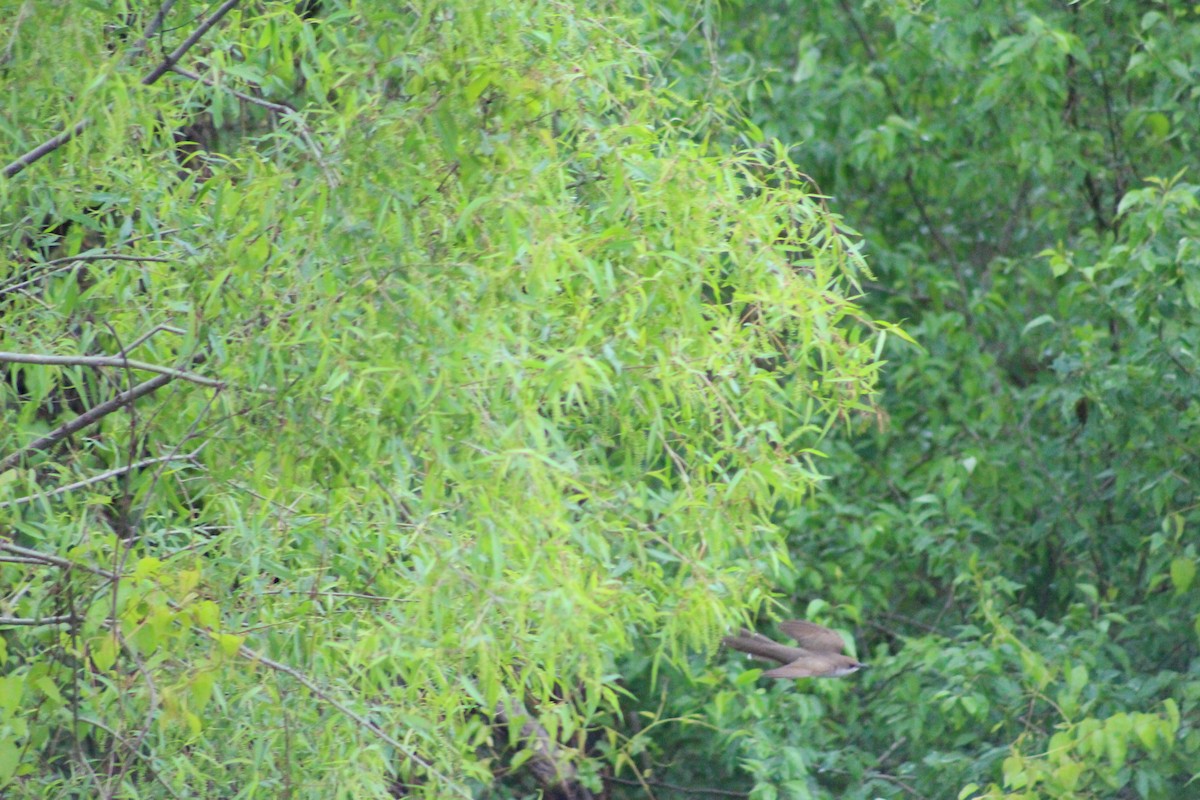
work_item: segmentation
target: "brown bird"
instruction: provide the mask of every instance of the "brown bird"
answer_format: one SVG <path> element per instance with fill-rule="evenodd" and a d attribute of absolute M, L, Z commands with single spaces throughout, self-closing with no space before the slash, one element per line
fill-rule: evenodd
<path fill-rule="evenodd" d="M 845 643 L 841 635 L 830 629 L 810 622 L 794 620 L 781 622 L 779 627 L 789 636 L 797 641 L 801 647 L 794 647 L 778 643 L 763 635 L 744 629 L 739 635 L 722 638 L 723 645 L 759 658 L 777 661 L 784 665 L 764 672 L 762 677 L 779 678 L 828 677 L 842 677 L 869 666 L 843 654 Z"/>

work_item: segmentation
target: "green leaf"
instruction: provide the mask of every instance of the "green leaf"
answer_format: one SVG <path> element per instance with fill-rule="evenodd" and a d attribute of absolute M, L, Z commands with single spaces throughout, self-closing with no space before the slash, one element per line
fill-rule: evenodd
<path fill-rule="evenodd" d="M 105 672 L 111 669 L 116 661 L 119 649 L 119 645 L 115 636 L 107 635 L 95 638 L 90 649 L 90 655 L 98 670 Z"/>
<path fill-rule="evenodd" d="M 1144 123 L 1152 136 L 1159 139 L 1165 139 L 1168 135 L 1170 131 L 1170 123 L 1168 118 L 1160 112 L 1154 112 L 1147 115 L 1144 119 Z"/>
<path fill-rule="evenodd" d="M 1163 723 L 1158 718 L 1148 714 L 1136 714 L 1133 720 L 1133 729 L 1143 747 L 1149 752 L 1153 752 L 1157 743 L 1159 726 Z"/>
<path fill-rule="evenodd" d="M 7 676 L 0 676 L 0 713 L 0 719 L 10 716 L 18 706 L 22 698 L 25 685 L 23 676 L 11 674 Z"/>
<path fill-rule="evenodd" d="M 1085 765 L 1081 762 L 1073 760 L 1066 760 L 1054 769 L 1054 778 L 1059 787 L 1066 792 L 1074 792 L 1079 785 L 1079 781 L 1085 770 Z"/>
<path fill-rule="evenodd" d="M 1196 562 L 1192 559 L 1184 557 L 1177 557 L 1171 560 L 1170 569 L 1170 575 L 1177 595 L 1182 594 L 1190 588 L 1196 575 L 1197 569 Z"/>
<path fill-rule="evenodd" d="M 152 557 L 146 557 L 138 560 L 135 566 L 133 576 L 137 580 L 142 580 L 156 576 L 161 568 L 162 563 L 159 559 Z"/>
<path fill-rule="evenodd" d="M 203 670 L 193 676 L 189 684 L 191 699 L 190 706 L 194 711 L 199 712 L 205 708 L 211 698 L 215 680 L 213 671 Z"/>
<path fill-rule="evenodd" d="M 465 90 L 466 101 L 473 104 L 492 82 L 492 75 L 489 73 L 480 75 L 473 79 L 467 86 Z"/>
<path fill-rule="evenodd" d="M 190 609 L 194 620 L 197 624 L 209 629 L 215 630 L 220 627 L 220 619 L 221 615 L 219 606 L 211 600 L 201 600 L 192 605 Z"/>
<path fill-rule="evenodd" d="M 56 706 L 61 707 L 65 702 L 56 684 L 49 676 L 36 679 L 33 684 L 38 689 Z"/>
<path fill-rule="evenodd" d="M 1046 314 L 1036 317 L 1025 325 L 1021 332 L 1024 335 L 1037 328 L 1043 325 L 1054 323 L 1054 319 L 1050 314 Z"/>
<path fill-rule="evenodd" d="M 225 656 L 230 657 L 236 656 L 241 648 L 244 637 L 231 634 L 220 633 L 215 636 L 216 640 L 221 650 Z"/>
<path fill-rule="evenodd" d="M 20 761 L 21 745 L 16 741 L 0 735 L 0 789 L 3 789 L 15 774 Z"/>

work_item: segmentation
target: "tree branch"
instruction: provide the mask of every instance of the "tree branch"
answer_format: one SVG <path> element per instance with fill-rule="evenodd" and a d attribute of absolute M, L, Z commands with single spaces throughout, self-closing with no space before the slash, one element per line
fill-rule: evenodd
<path fill-rule="evenodd" d="M 68 624 L 77 618 L 71 614 L 53 616 L 36 618 L 28 618 L 0 616 L 0 627 L 35 626 Z"/>
<path fill-rule="evenodd" d="M 172 375 L 161 375 L 138 385 L 91 409 L 19 450 L 0 460 L 0 474 L 18 464 L 26 455 L 46 449 L 63 439 L 144 396 L 152 393 L 174 379 Z"/>
<path fill-rule="evenodd" d="M 0 363 L 21 363 L 45 365 L 73 365 L 99 367 L 106 366 L 149 371 L 218 389 L 225 389 L 225 383 L 214 379 L 202 377 L 193 373 L 120 356 L 65 356 L 42 354 L 26 354 L 7 352 L 0 352 Z"/>
<path fill-rule="evenodd" d="M 536 780 L 547 791 L 555 791 L 568 800 L 590 800 L 594 795 L 578 782 L 575 767 L 558 752 L 559 748 L 546 729 L 530 713 L 520 701 L 512 699 L 498 703 L 495 716 L 504 725 L 520 724 L 520 736 L 529 743 L 532 754 L 527 763 Z"/>
<path fill-rule="evenodd" d="M 112 469 L 94 476 L 63 486 L 48 492 L 25 496 L 6 501 L 0 502 L 0 508 L 25 504 L 35 500 L 48 498 L 103 481 L 111 477 L 116 477 L 141 468 L 155 464 L 173 461 L 195 461 L 196 452 L 183 455 L 170 455 L 145 459 L 129 465 Z"/>
<path fill-rule="evenodd" d="M 241 0 L 227 0 L 223 4 L 153 70 L 142 79 L 141 84 L 147 86 L 154 84 L 164 74 L 171 69 L 190 48 L 234 7 L 238 4 Z M 4 167 L 2 173 L 5 178 L 12 178 L 29 166 L 81 134 L 91 123 L 90 118 L 83 118 L 70 129 L 59 134 L 31 150 Z M 166 16 L 160 9 L 160 15 L 156 16 L 142 41 L 148 39 L 162 22 L 159 16 Z M 141 40 L 130 52 L 136 54 L 142 44 Z"/>
<path fill-rule="evenodd" d="M 4 167 L 3 174 L 5 178 L 10 178 L 18 174 L 27 167 L 82 133 L 91 123 L 90 119 L 86 118 L 76 123 L 74 127 L 55 136 L 29 151 Z"/>
<path fill-rule="evenodd" d="M 337 186 L 337 178 L 329 167 L 319 146 L 313 137 L 302 115 L 294 108 L 286 104 L 272 102 L 220 84 L 214 80 L 178 66 L 174 66 L 170 70 L 182 76 L 229 93 L 241 100 L 267 109 L 295 123 L 301 137 L 313 153 L 314 157 L 326 178 L 327 184 L 332 188 Z"/>
<path fill-rule="evenodd" d="M 74 562 L 64 558 L 44 553 L 40 551 L 23 547 L 4 540 L 0 539 L 0 549 L 37 562 L 55 566 L 65 569 L 74 569 L 86 571 L 112 581 L 118 581 L 120 576 L 112 572 L 100 568 Z"/>
<path fill-rule="evenodd" d="M 206 20 L 182 43 L 171 53 L 150 73 L 142 79 L 141 83 L 145 86 L 152 85 L 176 64 L 189 49 L 193 46 L 219 21 L 241 1 L 239 0 L 228 0 L 216 9 L 210 17 Z"/>
<path fill-rule="evenodd" d="M 750 794 L 745 792 L 704 787 L 689 787 L 662 781 L 648 780 L 634 780 L 609 776 L 600 776 L 605 783 L 615 783 L 621 785 L 643 788 L 650 787 L 662 788 L 681 793 L 736 798 L 748 798 Z"/>

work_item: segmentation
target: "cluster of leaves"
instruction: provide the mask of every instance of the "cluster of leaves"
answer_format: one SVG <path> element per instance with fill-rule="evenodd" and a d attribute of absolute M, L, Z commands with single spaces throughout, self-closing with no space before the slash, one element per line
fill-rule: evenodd
<path fill-rule="evenodd" d="M 633 660 L 648 672 L 684 668 L 790 573 L 779 510 L 799 507 L 818 479 L 812 450 L 839 420 L 872 416 L 878 352 L 887 331 L 848 298 L 866 272 L 852 231 L 810 194 L 783 150 L 758 148 L 742 156 L 706 143 L 722 96 L 711 85 L 701 107 L 667 91 L 655 54 L 639 46 L 650 20 L 629 3 L 466 2 L 54 3 L 29 0 L 5 35 L 3 139 L 14 157 L 0 186 L 0 362 L 0 791 L 10 797 L 314 797 L 465 796 L 506 778 L 515 790 L 598 791 L 602 771 L 625 766 L 644 738 L 624 723 L 619 665 Z"/>
<path fill-rule="evenodd" d="M 877 278 L 864 301 L 875 314 L 902 322 L 923 347 L 888 347 L 882 401 L 891 425 L 838 440 L 821 466 L 832 478 L 820 499 L 789 511 L 796 576 L 793 612 L 813 611 L 853 629 L 876 669 L 862 677 L 860 691 L 818 684 L 799 697 L 778 686 L 744 703 L 744 686 L 682 694 L 671 710 L 704 716 L 729 738 L 680 740 L 683 747 L 708 747 L 729 776 L 742 767 L 755 776 L 754 797 L 1171 798 L 1189 796 L 1200 746 L 1196 528 L 1200 521 L 1200 359 L 1200 189 L 1186 172 L 1200 135 L 1195 106 L 1200 24 L 1193 8 L 1170 3 L 1032 3 L 778 2 L 710 9 L 709 27 L 690 29 L 666 14 L 658 34 L 678 53 L 679 84 L 700 93 L 717 69 L 742 85 L 742 103 L 764 135 L 798 143 L 792 157 L 862 230 Z M 739 788 L 681 758 L 671 780 Z"/>

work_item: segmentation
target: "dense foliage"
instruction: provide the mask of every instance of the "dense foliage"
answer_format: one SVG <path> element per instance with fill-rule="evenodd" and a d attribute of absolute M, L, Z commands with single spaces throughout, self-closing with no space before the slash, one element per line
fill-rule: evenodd
<path fill-rule="evenodd" d="M 891 425 L 839 441 L 821 466 L 832 478 L 820 501 L 790 512 L 793 558 L 799 569 L 788 605 L 799 613 L 814 596 L 828 618 L 856 627 L 877 668 L 856 691 L 821 685 L 799 698 L 789 688 L 772 688 L 744 707 L 744 687 L 688 699 L 736 743 L 735 759 L 757 777 L 756 797 L 1185 797 L 1195 792 L 1198 722 L 1196 545 L 1200 297 L 1198 187 L 1190 182 L 1200 122 L 1195 113 L 1200 23 L 1192 8 L 1168 3 L 851 3 L 747 2 L 712 20 L 724 38 L 678 37 L 679 20 L 671 19 L 662 31 L 686 57 L 675 63 L 685 85 L 698 92 L 711 85 L 713 64 L 742 86 L 743 103 L 766 135 L 797 143 L 791 155 L 863 233 L 875 275 L 865 303 L 879 317 L 901 320 L 922 346 L 889 348 L 882 401 Z"/>
<path fill-rule="evenodd" d="M 848 299 L 865 270 L 853 233 L 813 195 L 781 149 L 734 150 L 705 143 L 723 114 L 667 91 L 656 54 L 638 45 L 650 20 L 625 3 L 230 3 L 24 3 L 8 35 L 2 125 L 13 160 L 4 172 L 0 437 L 0 786 L 6 797 L 443 797 L 545 790 L 575 797 L 603 791 L 601 772 L 628 775 L 645 738 L 626 722 L 624 703 L 654 706 L 622 685 L 621 662 L 633 658 L 664 670 L 716 649 L 721 633 L 761 606 L 789 566 L 777 510 L 798 506 L 817 482 L 812 449 L 838 421 L 872 416 L 878 350 L 888 331 Z"/>
<path fill-rule="evenodd" d="M 1197 590 L 1200 190 L 1193 182 L 1200 15 L 1173 2 L 705 2 L 108 2 L 65 4 L 25 0 L 3 40 L 1 124 L 9 158 L 0 194 L 0 795 L 18 797 L 682 797 L 710 793 L 758 798 L 1181 798 L 1193 793 L 1200 739 Z M 842 681 L 770 682 L 716 645 L 731 626 L 802 615 L 852 633 L 869 670 Z"/>

